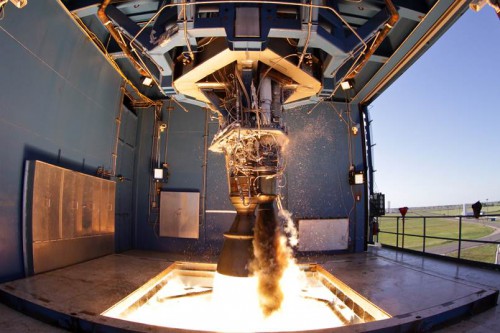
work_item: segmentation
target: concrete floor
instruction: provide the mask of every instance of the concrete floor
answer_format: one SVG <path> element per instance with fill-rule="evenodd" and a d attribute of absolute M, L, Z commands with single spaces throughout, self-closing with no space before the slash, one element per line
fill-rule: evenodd
<path fill-rule="evenodd" d="M 0 303 L 0 332 L 15 332 L 38 333 L 67 332 L 67 331 L 42 322 L 32 318 L 12 309 L 4 304 Z"/>
<path fill-rule="evenodd" d="M 460 281 L 470 282 L 490 288 L 500 290 L 500 270 L 492 271 L 494 270 L 483 269 L 453 262 L 430 258 L 404 252 L 400 252 L 388 249 L 374 247 L 369 250 L 375 255 L 413 269 L 425 271 L 430 274 Z M 483 333 L 500 332 L 500 306 L 498 305 L 490 309 L 474 316 L 465 317 L 457 323 L 435 331 L 441 333 Z"/>
<path fill-rule="evenodd" d="M 408 323 L 408 319 L 427 315 L 445 309 L 450 309 L 464 301 L 473 301 L 486 293 L 492 294 L 493 289 L 500 289 L 500 272 L 481 269 L 455 263 L 387 249 L 371 247 L 367 253 L 355 254 L 306 257 L 300 259 L 301 262 L 316 262 L 357 291 L 402 322 Z M 212 257 L 194 258 L 169 254 L 138 251 L 131 251 L 124 254 L 108 256 L 77 265 L 0 285 L 0 299 L 21 308 L 24 312 L 35 313 L 33 307 L 39 306 L 55 312 L 68 314 L 57 320 L 59 325 L 75 329 L 85 328 L 85 322 L 99 322 L 103 324 L 124 324 L 98 315 L 105 310 L 169 266 L 173 262 L 179 260 L 205 262 L 213 262 L 217 259 Z M 62 330 L 33 319 L 0 304 L 0 331 L 25 332 L 58 332 Z M 500 332 L 500 307 L 497 306 L 473 317 L 467 317 L 455 325 L 443 328 L 437 332 Z M 140 330 L 145 328 L 132 324 L 127 324 L 125 328 L 133 330 Z M 13 301 L 13 298 L 28 300 L 30 305 L 26 306 L 21 302 Z M 413 327 L 418 331 L 423 327 L 418 325 Z"/>

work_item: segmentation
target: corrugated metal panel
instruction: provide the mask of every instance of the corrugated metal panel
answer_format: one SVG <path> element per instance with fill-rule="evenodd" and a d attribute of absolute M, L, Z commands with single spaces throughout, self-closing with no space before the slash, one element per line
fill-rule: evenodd
<path fill-rule="evenodd" d="M 24 235 L 26 272 L 40 273 L 52 269 L 58 268 L 114 252 L 114 227 L 115 183 L 110 181 L 86 175 L 38 161 L 29 161 L 27 168 L 27 181 L 25 189 Z"/>
<path fill-rule="evenodd" d="M 60 223 L 60 201 L 63 169 L 47 167 L 43 166 L 37 169 L 34 176 L 33 193 L 32 192 L 33 204 L 33 210 L 32 237 L 34 242 L 53 240 L 60 239 L 62 235 Z"/>

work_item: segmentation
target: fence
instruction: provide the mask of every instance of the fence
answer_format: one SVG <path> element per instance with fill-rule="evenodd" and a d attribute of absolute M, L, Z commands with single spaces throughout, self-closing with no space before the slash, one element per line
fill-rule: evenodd
<path fill-rule="evenodd" d="M 482 262 L 494 264 L 498 262 L 498 251 L 500 247 L 500 217 L 496 215 L 482 215 L 478 220 L 470 216 L 458 215 L 445 215 L 443 216 L 408 216 L 404 217 L 398 216 L 386 216 L 378 218 L 379 226 L 378 241 L 383 244 L 417 251 Z"/>

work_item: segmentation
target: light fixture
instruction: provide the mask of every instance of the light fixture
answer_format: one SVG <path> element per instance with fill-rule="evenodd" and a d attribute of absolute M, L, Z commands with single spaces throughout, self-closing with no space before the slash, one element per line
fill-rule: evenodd
<path fill-rule="evenodd" d="M 355 173 L 354 182 L 356 185 L 363 184 L 364 182 L 364 175 L 363 171 L 359 171 Z"/>
<path fill-rule="evenodd" d="M 345 80 L 340 83 L 341 87 L 344 91 L 349 90 L 353 88 L 353 81 L 351 80 Z"/>
<path fill-rule="evenodd" d="M 158 163 L 158 167 L 153 169 L 153 179 L 157 182 L 161 182 L 165 183 L 168 182 L 169 174 L 168 164 L 166 163 L 162 163 L 161 168 L 159 164 Z"/>
<path fill-rule="evenodd" d="M 142 76 L 141 79 L 143 85 L 146 86 L 151 87 L 153 83 L 153 79 L 150 77 Z"/>
<path fill-rule="evenodd" d="M 351 165 L 349 169 L 349 184 L 352 185 L 357 185 L 364 184 L 365 180 L 364 173 L 363 171 L 356 171 L 354 165 Z"/>
<path fill-rule="evenodd" d="M 163 180 L 164 170 L 163 168 L 155 168 L 154 170 L 154 174 L 153 176 L 155 180 Z"/>
<path fill-rule="evenodd" d="M 351 127 L 351 130 L 353 135 L 357 135 L 358 131 L 359 133 L 360 126 L 359 124 L 355 124 L 355 125 Z"/>

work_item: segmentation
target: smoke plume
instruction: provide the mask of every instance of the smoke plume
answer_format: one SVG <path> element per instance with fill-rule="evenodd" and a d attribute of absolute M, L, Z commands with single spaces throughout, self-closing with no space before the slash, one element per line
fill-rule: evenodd
<path fill-rule="evenodd" d="M 250 266 L 251 271 L 258 277 L 258 284 L 259 300 L 263 315 L 268 316 L 280 309 L 284 298 L 284 294 L 280 286 L 280 282 L 284 272 L 287 267 L 291 252 L 286 246 L 286 242 L 282 241 L 282 237 L 275 214 L 273 204 L 261 204 L 258 212 L 257 219 L 254 231 L 254 242 L 253 240 L 255 258 Z"/>

